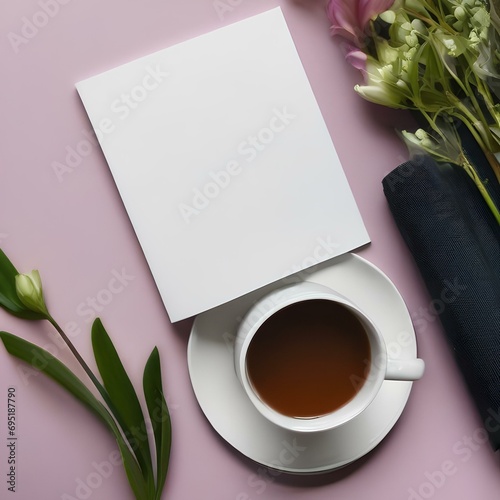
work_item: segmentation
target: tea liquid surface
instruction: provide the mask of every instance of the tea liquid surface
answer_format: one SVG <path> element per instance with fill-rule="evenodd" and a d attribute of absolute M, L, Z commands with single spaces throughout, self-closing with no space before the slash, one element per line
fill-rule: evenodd
<path fill-rule="evenodd" d="M 342 305 L 328 300 L 309 300 L 289 306 L 276 313 L 261 326 L 252 340 L 247 353 L 247 373 L 252 386 L 263 402 L 283 415 L 301 418 L 319 417 L 340 408 L 352 399 L 363 384 L 370 364 L 370 351 L 369 340 L 363 326 L 357 317 Z"/>

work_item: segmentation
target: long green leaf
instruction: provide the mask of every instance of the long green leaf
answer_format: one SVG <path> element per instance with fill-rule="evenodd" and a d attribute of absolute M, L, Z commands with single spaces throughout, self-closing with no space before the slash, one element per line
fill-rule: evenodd
<path fill-rule="evenodd" d="M 156 500 L 160 499 L 167 475 L 171 445 L 171 421 L 167 405 L 163 394 L 160 359 L 158 350 L 155 346 L 150 356 L 145 367 L 143 379 L 143 387 L 146 401 L 154 434 L 155 440 L 157 467 L 157 473 Z"/>
<path fill-rule="evenodd" d="M 45 350 L 12 334 L 1 331 L 0 337 L 8 353 L 42 371 L 54 380 L 94 412 L 111 431 L 117 440 L 127 477 L 137 500 L 145 500 L 149 498 L 144 480 L 139 466 L 123 438 L 114 420 L 102 403 L 98 401 L 85 385 L 62 363 Z M 40 368 L 40 359 L 44 360 L 43 368 Z"/>
<path fill-rule="evenodd" d="M 36 320 L 44 319 L 44 315 L 29 310 L 20 300 L 16 291 L 15 276 L 19 273 L 3 251 L 0 248 L 0 306 L 2 307 L 8 312 L 23 319 Z"/>
<path fill-rule="evenodd" d="M 126 372 L 115 348 L 100 319 L 98 317 L 94 322 L 92 328 L 92 342 L 95 359 L 106 389 L 113 405 L 111 409 L 114 413 L 133 449 L 143 472 L 143 476 L 146 480 L 151 492 L 154 488 L 154 484 L 151 454 L 142 410 L 136 392 Z"/>

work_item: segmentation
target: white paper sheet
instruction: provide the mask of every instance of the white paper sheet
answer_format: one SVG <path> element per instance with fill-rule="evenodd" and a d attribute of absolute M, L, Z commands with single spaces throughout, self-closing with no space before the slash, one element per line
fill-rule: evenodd
<path fill-rule="evenodd" d="M 219 305 L 278 279 L 364 245 L 369 239 L 280 8 L 259 15 L 152 54 L 78 83 L 77 88 L 98 138 L 171 320 L 178 321 Z"/>

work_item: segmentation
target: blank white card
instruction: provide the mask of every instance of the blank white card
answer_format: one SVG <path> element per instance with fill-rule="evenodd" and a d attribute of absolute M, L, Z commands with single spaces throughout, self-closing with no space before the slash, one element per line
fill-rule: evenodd
<path fill-rule="evenodd" d="M 78 83 L 77 88 L 92 123 L 171 320 L 178 321 L 219 305 L 293 273 L 361 246 L 369 239 L 340 163 L 281 11 L 277 8 L 152 54 Z"/>

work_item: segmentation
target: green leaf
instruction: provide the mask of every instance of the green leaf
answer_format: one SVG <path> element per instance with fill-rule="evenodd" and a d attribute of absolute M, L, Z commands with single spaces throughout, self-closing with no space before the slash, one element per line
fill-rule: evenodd
<path fill-rule="evenodd" d="M 500 146 L 500 128 L 491 126 L 489 128 L 492 133 L 494 139 Z"/>
<path fill-rule="evenodd" d="M 154 482 L 150 448 L 143 413 L 135 390 L 126 372 L 115 348 L 100 319 L 96 318 L 92 326 L 92 344 L 97 365 L 112 404 L 110 408 L 125 434 L 135 453 L 149 487 L 154 489 Z"/>
<path fill-rule="evenodd" d="M 145 482 L 138 464 L 123 438 L 120 431 L 112 417 L 106 408 L 74 374 L 71 370 L 45 350 L 12 334 L 1 331 L 0 337 L 8 353 L 40 370 L 53 379 L 96 414 L 114 435 L 119 447 L 127 477 L 137 500 L 148 500 L 148 496 Z M 43 359 L 42 367 L 40 365 Z"/>
<path fill-rule="evenodd" d="M 17 294 L 16 289 L 15 278 L 19 273 L 3 251 L 0 248 L 0 306 L 10 313 L 20 318 L 32 320 L 38 320 L 45 319 L 44 315 L 29 310 L 20 300 Z"/>
<path fill-rule="evenodd" d="M 165 482 L 168 469 L 171 444 L 171 423 L 168 408 L 163 393 L 160 360 L 158 350 L 155 346 L 150 356 L 145 367 L 143 379 L 143 387 L 146 401 L 155 439 L 157 467 L 157 473 L 156 500 L 160 499 Z"/>

